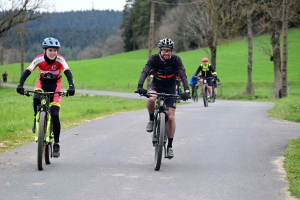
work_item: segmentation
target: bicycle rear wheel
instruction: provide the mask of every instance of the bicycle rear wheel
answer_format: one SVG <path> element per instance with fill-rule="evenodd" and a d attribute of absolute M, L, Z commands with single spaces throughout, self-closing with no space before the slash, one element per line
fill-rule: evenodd
<path fill-rule="evenodd" d="M 214 103 L 215 101 L 215 95 L 214 88 L 212 88 L 212 94 L 211 99 L 211 103 Z"/>
<path fill-rule="evenodd" d="M 38 168 L 39 170 L 43 170 L 43 168 L 45 161 L 45 140 L 44 142 L 46 131 L 47 122 L 46 117 L 46 112 L 42 111 L 41 111 L 40 115 L 39 124 L 38 142 L 37 158 L 37 162 Z"/>
<path fill-rule="evenodd" d="M 46 145 L 45 146 L 45 163 L 47 164 L 51 164 L 52 153 L 53 149 L 53 125 L 51 121 L 50 132 L 50 142 Z"/>
<path fill-rule="evenodd" d="M 208 96 L 207 91 L 207 86 L 205 85 L 203 85 L 202 91 L 203 97 L 204 107 L 207 107 L 208 105 L 208 103 L 207 94 Z"/>
<path fill-rule="evenodd" d="M 157 139 L 158 141 L 155 146 L 155 170 L 158 171 L 159 171 L 161 164 L 163 148 L 164 144 L 165 126 L 165 113 L 160 113 L 159 115 L 157 128 L 156 133 Z"/>

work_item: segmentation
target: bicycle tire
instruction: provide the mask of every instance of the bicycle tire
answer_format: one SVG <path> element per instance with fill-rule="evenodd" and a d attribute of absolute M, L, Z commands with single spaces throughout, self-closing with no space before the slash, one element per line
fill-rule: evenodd
<path fill-rule="evenodd" d="M 45 140 L 44 142 L 45 137 L 47 121 L 46 118 L 46 113 L 45 111 L 41 111 L 40 115 L 39 124 L 38 142 L 37 159 L 38 170 L 43 170 L 44 165 L 45 161 Z"/>
<path fill-rule="evenodd" d="M 205 85 L 204 84 L 202 89 L 203 99 L 204 107 L 207 107 L 208 106 L 207 91 L 207 86 Z"/>
<path fill-rule="evenodd" d="M 215 95 L 214 88 L 212 88 L 212 94 L 211 99 L 211 103 L 214 103 L 215 101 Z"/>
<path fill-rule="evenodd" d="M 50 142 L 46 145 L 45 146 L 45 163 L 47 164 L 51 164 L 52 155 L 53 149 L 53 138 L 50 138 L 50 140 Z M 53 126 L 51 121 L 50 132 L 50 136 L 51 137 L 52 132 L 53 130 Z"/>
<path fill-rule="evenodd" d="M 157 130 L 156 134 L 157 136 L 158 142 L 155 148 L 155 170 L 158 171 L 160 170 L 161 163 L 163 150 L 164 143 L 165 127 L 165 113 L 160 113 L 159 116 Z"/>
<path fill-rule="evenodd" d="M 193 91 L 192 98 L 195 103 L 196 100 L 196 96 L 195 91 Z"/>
<path fill-rule="evenodd" d="M 195 92 L 195 101 L 198 102 L 198 93 L 196 89 Z"/>

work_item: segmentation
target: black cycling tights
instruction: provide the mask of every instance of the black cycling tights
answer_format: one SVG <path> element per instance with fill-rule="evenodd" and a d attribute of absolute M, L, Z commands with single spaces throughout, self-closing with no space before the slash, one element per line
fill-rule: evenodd
<path fill-rule="evenodd" d="M 54 140 L 55 143 L 59 143 L 59 141 L 61 126 L 59 116 L 60 107 L 56 106 L 51 106 L 50 109 L 53 126 Z M 33 98 L 34 116 L 36 116 L 37 110 L 37 106 L 40 105 L 40 99 L 34 98 Z"/>

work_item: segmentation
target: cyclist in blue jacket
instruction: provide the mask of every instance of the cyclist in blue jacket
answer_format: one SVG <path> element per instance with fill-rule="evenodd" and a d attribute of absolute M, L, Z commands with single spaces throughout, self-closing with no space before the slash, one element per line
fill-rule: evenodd
<path fill-rule="evenodd" d="M 198 79 L 197 75 L 196 78 L 194 73 L 190 78 L 189 83 L 190 87 L 191 85 L 192 96 L 194 93 L 195 86 L 198 84 Z"/>

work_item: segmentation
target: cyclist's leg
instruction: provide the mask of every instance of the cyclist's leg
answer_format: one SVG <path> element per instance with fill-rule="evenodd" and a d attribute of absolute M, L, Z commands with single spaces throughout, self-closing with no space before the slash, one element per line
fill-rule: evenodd
<path fill-rule="evenodd" d="M 172 158 L 174 157 L 173 146 L 173 140 L 175 133 L 176 126 L 175 117 L 175 108 L 169 107 L 168 110 L 168 117 L 169 115 L 168 124 L 168 137 L 167 152 L 167 156 L 168 158 Z"/>
<path fill-rule="evenodd" d="M 203 88 L 203 78 L 200 77 L 199 83 L 200 81 L 200 87 Z"/>
<path fill-rule="evenodd" d="M 168 124 L 168 138 L 174 138 L 175 130 L 176 126 L 175 119 L 175 108 L 169 107 L 168 110 L 168 117 L 169 115 Z"/>
<path fill-rule="evenodd" d="M 167 153 L 167 157 L 169 158 L 173 158 L 174 156 L 174 154 L 172 148 L 172 144 L 175 133 L 176 125 L 175 118 L 176 102 L 176 98 L 167 98 L 165 102 L 168 109 L 168 138 Z M 174 94 L 175 93 L 171 91 L 173 90 L 169 87 L 170 88 L 165 88 L 163 92 L 170 94 Z"/>
<path fill-rule="evenodd" d="M 214 86 L 214 90 L 216 96 L 217 94 L 217 83 L 215 81 Z"/>
<path fill-rule="evenodd" d="M 150 95 L 153 97 L 148 98 L 147 103 L 147 108 L 149 115 L 149 122 L 147 123 L 146 130 L 148 132 L 152 132 L 153 130 L 153 126 L 155 106 L 155 102 L 157 97 L 155 96 L 157 95 Z M 152 83 L 151 83 L 149 92 L 158 92 L 157 89 L 157 87 Z"/>
<path fill-rule="evenodd" d="M 54 141 L 55 143 L 59 143 L 59 139 L 60 135 L 61 127 L 59 115 L 60 110 L 60 106 L 56 104 L 55 105 L 52 101 L 50 109 L 51 113 L 51 117 L 53 125 Z"/>
<path fill-rule="evenodd" d="M 155 95 L 151 95 L 150 99 L 149 97 L 147 103 L 147 107 L 149 114 L 154 114 L 155 108 L 155 103 L 157 96 Z M 159 90 L 155 84 L 151 83 L 150 87 L 149 92 L 159 92 Z"/>
<path fill-rule="evenodd" d="M 35 133 L 36 131 L 36 118 L 37 110 L 37 106 L 41 104 L 40 95 L 38 94 L 34 94 L 33 97 L 33 103 L 34 119 L 34 123 L 32 128 L 32 132 Z M 38 80 L 35 86 L 34 90 L 36 90 L 43 91 L 41 82 L 42 81 Z"/>
<path fill-rule="evenodd" d="M 208 78 L 207 80 L 208 88 L 209 96 L 213 95 L 212 94 L 212 80 Z"/>

